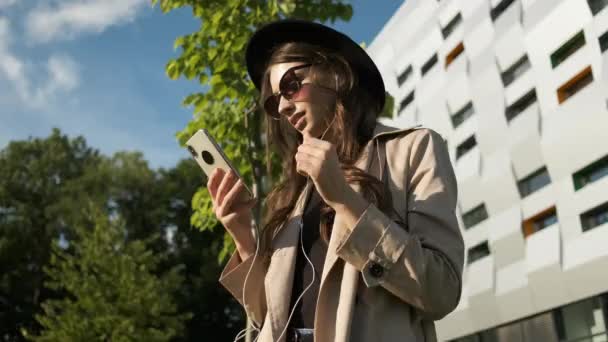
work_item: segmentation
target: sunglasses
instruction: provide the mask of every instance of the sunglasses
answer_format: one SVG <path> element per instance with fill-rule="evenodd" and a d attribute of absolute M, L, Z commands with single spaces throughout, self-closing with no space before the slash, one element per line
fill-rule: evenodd
<path fill-rule="evenodd" d="M 281 96 L 290 101 L 298 101 L 307 100 L 310 95 L 310 87 L 328 90 L 335 93 L 334 89 L 329 88 L 318 85 L 314 85 L 311 83 L 303 83 L 297 76 L 295 72 L 296 70 L 309 67 L 313 65 L 312 63 L 309 64 L 305 64 L 293 67 L 287 70 L 283 75 L 279 83 L 279 91 L 268 96 L 263 103 L 264 109 L 269 116 L 276 120 L 280 120 L 281 116 L 279 112 L 279 105 Z"/>

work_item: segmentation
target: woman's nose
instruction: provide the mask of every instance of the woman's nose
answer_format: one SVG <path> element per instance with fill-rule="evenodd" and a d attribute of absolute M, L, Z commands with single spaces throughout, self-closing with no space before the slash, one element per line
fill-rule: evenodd
<path fill-rule="evenodd" d="M 288 100 L 283 96 L 281 96 L 280 99 L 278 109 L 279 114 L 281 114 L 286 116 L 290 116 L 295 110 L 295 106 L 293 102 L 289 100 Z"/>

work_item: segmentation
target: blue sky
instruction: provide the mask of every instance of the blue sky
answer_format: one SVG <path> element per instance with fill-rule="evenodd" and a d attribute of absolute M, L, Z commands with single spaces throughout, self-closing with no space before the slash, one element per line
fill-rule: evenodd
<path fill-rule="evenodd" d="M 71 136 L 83 135 L 91 146 L 109 155 L 119 150 L 141 150 L 152 167 L 171 167 L 180 159 L 190 157 L 176 142 L 175 133 L 183 128 L 192 116 L 191 108 L 181 107 L 181 99 L 201 88 L 197 82 L 184 79 L 170 80 L 164 73 L 165 62 L 178 54 L 172 49 L 175 37 L 197 30 L 201 23 L 193 18 L 188 8 L 163 14 L 158 7 L 151 7 L 149 0 L 50 0 L 37 2 L 24 0 L 0 0 L 0 148 L 4 148 L 9 141 L 48 136 L 54 126 Z M 352 37 L 356 41 L 370 43 L 403 1 L 393 0 L 353 0 L 354 15 L 350 22 L 337 22 L 332 26 Z"/>

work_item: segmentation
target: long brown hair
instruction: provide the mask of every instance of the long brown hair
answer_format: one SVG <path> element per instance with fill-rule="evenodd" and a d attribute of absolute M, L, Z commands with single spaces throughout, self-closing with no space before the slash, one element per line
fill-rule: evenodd
<path fill-rule="evenodd" d="M 331 137 L 336 141 L 329 141 L 335 146 L 340 164 L 348 183 L 358 182 L 365 198 L 383 211 L 392 206 L 392 202 L 383 191 L 383 183 L 377 178 L 354 166 L 362 150 L 372 137 L 378 114 L 382 109 L 375 105 L 369 94 L 360 86 L 356 75 L 345 58 L 338 54 L 318 46 L 300 42 L 289 42 L 277 47 L 267 63 L 266 71 L 262 79 L 261 100 L 266 98 L 271 92 L 269 69 L 273 64 L 293 62 L 313 63 L 309 74 L 312 83 L 323 82 L 323 86 L 333 85 L 337 93 L 335 108 L 330 108 L 337 117 L 325 135 Z M 301 133 L 291 126 L 284 115 L 280 120 L 274 120 L 266 116 L 266 131 L 269 147 L 277 152 L 282 161 L 282 170 L 281 179 L 265 199 L 266 209 L 263 221 L 263 241 L 269 243 L 295 206 L 298 197 L 306 183 L 306 177 L 299 174 L 296 170 L 295 154 L 303 138 Z M 327 244 L 330 237 L 335 211 L 321 200 L 321 210 L 320 235 Z"/>

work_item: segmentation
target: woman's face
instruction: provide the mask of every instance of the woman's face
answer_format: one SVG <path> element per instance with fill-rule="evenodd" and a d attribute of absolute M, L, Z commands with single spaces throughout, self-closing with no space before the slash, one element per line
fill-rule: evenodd
<path fill-rule="evenodd" d="M 314 137 L 319 138 L 322 134 L 333 116 L 336 94 L 325 89 L 313 86 L 301 91 L 308 91 L 298 100 L 288 100 L 281 95 L 278 107 L 278 111 L 280 115 L 285 117 L 296 130 L 303 134 L 305 132 Z M 270 67 L 270 80 L 271 90 L 273 94 L 279 91 L 279 84 L 284 74 L 290 69 L 296 66 L 307 64 L 302 62 L 291 62 L 275 64 Z M 304 83 L 311 83 L 311 79 L 308 75 L 311 67 L 305 67 L 294 70 L 296 77 Z M 331 87 L 330 85 L 322 85 L 324 86 Z"/>

